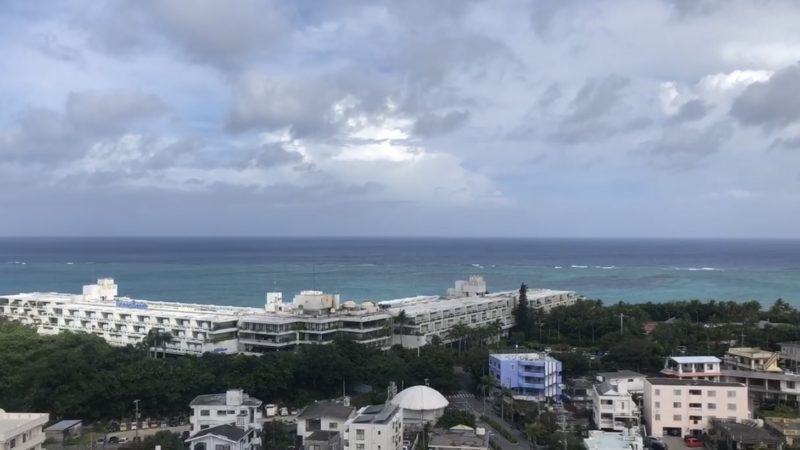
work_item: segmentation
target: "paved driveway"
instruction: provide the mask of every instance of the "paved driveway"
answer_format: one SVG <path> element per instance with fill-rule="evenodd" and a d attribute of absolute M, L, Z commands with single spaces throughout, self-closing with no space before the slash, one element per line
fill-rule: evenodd
<path fill-rule="evenodd" d="M 663 439 L 666 444 L 670 450 L 703 450 L 701 449 L 691 449 L 686 446 L 682 438 L 674 436 L 664 436 Z"/>

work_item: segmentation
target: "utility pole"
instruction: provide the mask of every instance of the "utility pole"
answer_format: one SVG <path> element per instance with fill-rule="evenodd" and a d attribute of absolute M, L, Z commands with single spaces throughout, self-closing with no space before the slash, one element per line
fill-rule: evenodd
<path fill-rule="evenodd" d="M 134 442 L 138 442 L 139 420 L 139 404 L 140 400 L 136 399 L 135 401 L 134 399 L 135 409 L 135 433 Z"/>
<path fill-rule="evenodd" d="M 622 335 L 624 334 L 623 327 L 623 318 L 626 317 L 621 311 L 619 315 L 620 321 L 620 335 Z"/>

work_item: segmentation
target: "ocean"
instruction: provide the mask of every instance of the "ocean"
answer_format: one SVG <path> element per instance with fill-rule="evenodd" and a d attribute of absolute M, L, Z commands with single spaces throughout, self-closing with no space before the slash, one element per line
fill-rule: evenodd
<path fill-rule="evenodd" d="M 380 300 L 412 296 L 441 294 L 457 280 L 475 274 L 484 275 L 490 291 L 517 289 L 523 281 L 533 288 L 573 290 L 582 295 L 611 303 L 680 300 L 684 299 L 757 300 L 767 305 L 780 298 L 800 307 L 800 240 L 482 239 L 399 238 L 0 238 L 0 294 L 37 291 L 80 292 L 81 286 L 101 277 L 115 277 L 122 295 L 140 299 L 165 300 L 260 307 L 267 291 L 282 291 L 286 300 L 301 290 L 314 289 L 340 293 L 343 300 Z"/>

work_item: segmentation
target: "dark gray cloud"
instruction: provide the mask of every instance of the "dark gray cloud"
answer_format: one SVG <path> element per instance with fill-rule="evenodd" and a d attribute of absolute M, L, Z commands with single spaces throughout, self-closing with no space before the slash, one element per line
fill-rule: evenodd
<path fill-rule="evenodd" d="M 463 110 L 458 110 L 440 114 L 425 114 L 421 116 L 414 122 L 413 133 L 419 136 L 428 137 L 432 137 L 448 133 L 453 131 L 464 125 L 469 119 L 470 115 L 469 111 Z"/>
<path fill-rule="evenodd" d="M 606 137 L 616 132 L 619 127 L 617 118 L 612 113 L 618 108 L 622 101 L 625 88 L 629 85 L 629 80 L 624 77 L 615 75 L 587 80 L 570 103 L 568 114 L 561 121 L 556 131 L 550 136 L 553 141 L 565 144 L 573 144 L 592 139 Z M 631 126 L 646 125 L 641 122 L 635 121 L 621 125 L 623 129 L 627 129 Z"/>
<path fill-rule="evenodd" d="M 800 63 L 776 72 L 769 80 L 751 84 L 734 102 L 730 111 L 731 115 L 744 125 L 759 126 L 766 130 L 770 130 L 788 125 L 800 120 Z"/>
<path fill-rule="evenodd" d="M 63 111 L 57 111 L 41 108 L 28 109 L 19 115 L 11 128 L 3 132 L 7 138 L 0 140 L 0 160 L 12 160 L 30 163 L 48 163 L 53 164 L 65 160 L 78 158 L 89 150 L 90 146 L 100 140 L 134 129 L 137 122 L 159 117 L 167 110 L 159 97 L 132 91 L 115 90 L 113 91 L 98 91 L 74 92 L 69 94 Z"/>
<path fill-rule="evenodd" d="M 700 129 L 684 127 L 678 129 L 668 128 L 663 131 L 659 138 L 646 141 L 638 146 L 636 153 L 646 158 L 653 166 L 666 169 L 685 170 L 696 168 L 701 161 L 720 151 L 726 141 L 730 138 L 732 131 L 729 126 L 719 124 L 707 129 Z"/>
<path fill-rule="evenodd" d="M 680 107 L 677 113 L 669 118 L 669 122 L 674 123 L 679 123 L 690 122 L 702 119 L 708 114 L 711 108 L 707 103 L 699 99 L 695 99 L 687 102 Z"/>
<path fill-rule="evenodd" d="M 301 162 L 303 161 L 303 155 L 295 151 L 287 150 L 283 144 L 279 143 L 268 143 L 260 146 L 249 153 L 246 165 L 253 167 L 266 168 Z"/>
<path fill-rule="evenodd" d="M 544 92 L 540 95 L 537 103 L 540 109 L 545 109 L 549 108 L 552 104 L 560 99 L 562 95 L 562 89 L 559 83 L 555 82 L 550 84 Z"/>
<path fill-rule="evenodd" d="M 779 150 L 800 150 L 800 136 L 792 136 L 794 137 L 782 138 L 778 138 L 773 141 L 768 148 L 770 150 L 778 149 Z"/>
<path fill-rule="evenodd" d="M 189 4 L 181 4 L 166 0 L 145 0 L 136 2 L 118 1 L 105 3 L 103 8 L 96 16 L 91 18 L 94 42 L 100 48 L 114 54 L 145 52 L 155 48 L 171 47 L 192 61 L 211 65 L 227 71 L 240 67 L 251 57 L 267 54 L 277 46 L 288 41 L 291 31 L 285 15 L 274 2 L 258 0 L 233 0 L 222 2 L 211 0 L 194 0 Z"/>
<path fill-rule="evenodd" d="M 66 62 L 81 64 L 85 64 L 85 59 L 82 50 L 65 44 L 59 41 L 57 37 L 52 33 L 40 33 L 35 36 L 34 46 L 44 54 L 52 58 Z"/>

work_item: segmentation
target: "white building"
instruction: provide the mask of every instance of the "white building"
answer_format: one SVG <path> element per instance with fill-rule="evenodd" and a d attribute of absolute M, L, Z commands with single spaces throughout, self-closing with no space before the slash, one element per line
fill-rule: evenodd
<path fill-rule="evenodd" d="M 599 372 L 596 377 L 598 382 L 606 382 L 620 387 L 632 395 L 643 395 L 644 391 L 644 382 L 647 377 L 643 374 L 629 370 L 619 370 L 614 372 Z"/>
<path fill-rule="evenodd" d="M 282 293 L 267 293 L 264 308 L 254 308 L 140 300 L 118 296 L 118 287 L 111 278 L 101 278 L 94 284 L 83 286 L 83 294 L 45 293 L 38 292 L 8 295 L 0 295 L 0 316 L 36 327 L 41 334 L 54 334 L 63 331 L 92 333 L 102 337 L 111 345 L 122 346 L 139 344 L 153 331 L 171 334 L 173 339 L 157 349 L 173 354 L 201 354 L 207 352 L 255 354 L 278 350 L 293 350 L 302 345 L 331 343 L 338 337 L 349 337 L 360 344 L 385 349 L 396 343 L 412 349 L 430 343 L 436 336 L 446 343 L 459 339 L 450 331 L 459 324 L 469 327 L 498 326 L 498 335 L 514 325 L 513 310 L 518 301 L 518 291 L 512 291 L 490 294 L 485 292 L 485 283 L 481 277 L 472 277 L 466 281 L 459 281 L 451 293 L 457 297 L 428 296 L 386 301 L 380 303 L 341 301 L 338 294 L 328 294 L 318 291 L 303 291 L 290 302 L 283 302 Z M 578 299 L 574 292 L 531 289 L 527 291 L 530 308 L 547 311 L 556 306 L 573 304 Z M 399 327 L 393 321 L 403 311 L 408 321 Z"/>
<path fill-rule="evenodd" d="M 230 425 L 219 425 L 214 427 L 205 429 L 193 435 L 185 441 L 189 446 L 191 450 L 257 450 L 259 447 L 257 438 L 255 438 L 255 429 L 246 430 Z"/>
<path fill-rule="evenodd" d="M 20 450 L 42 450 L 42 445 L 46 438 L 42 428 L 49 421 L 49 414 L 43 413 L 10 413 L 0 409 L 0 449 L 5 450 L 19 449 Z"/>
<path fill-rule="evenodd" d="M 648 378 L 645 383 L 645 387 L 643 407 L 649 435 L 656 436 L 670 435 L 683 436 L 698 436 L 710 429 L 710 419 L 714 418 L 723 420 L 742 421 L 750 418 L 747 388 L 743 383 L 718 382 L 696 379 Z"/>
<path fill-rule="evenodd" d="M 784 360 L 785 370 L 779 366 L 778 362 L 781 354 L 756 348 L 730 348 L 723 359 L 722 380 L 730 382 L 740 382 L 747 386 L 753 409 L 757 408 L 765 401 L 771 402 L 780 401 L 795 403 L 800 399 L 800 375 L 792 371 L 792 364 Z M 782 345 L 782 353 L 787 347 L 791 349 L 791 343 Z"/>
<path fill-rule="evenodd" d="M 263 418 L 262 401 L 250 396 L 239 389 L 232 389 L 225 393 L 200 395 L 191 401 L 192 414 L 190 418 L 191 431 L 192 435 L 204 430 L 222 425 L 230 425 L 245 430 L 259 430 Z M 256 438 L 261 433 L 257 431 Z"/>
<path fill-rule="evenodd" d="M 444 396 L 434 389 L 423 385 L 417 385 L 405 389 L 392 398 L 389 403 L 400 406 L 403 410 L 402 417 L 405 425 L 412 428 L 417 428 L 421 427 L 426 423 L 434 424 L 444 413 L 445 408 L 449 405 L 449 402 Z"/>
<path fill-rule="evenodd" d="M 458 425 L 446 430 L 441 430 L 435 429 L 431 431 L 429 442 L 428 450 L 488 450 L 490 449 L 488 436 L 484 428 L 474 429 L 464 425 Z"/>
<path fill-rule="evenodd" d="M 588 432 L 590 436 L 584 440 L 584 447 L 588 450 L 644 450 L 644 443 L 641 435 L 631 430 L 625 430 L 621 433 L 615 432 L 608 432 L 593 430 Z"/>
<path fill-rule="evenodd" d="M 346 425 L 346 433 L 345 450 L 401 450 L 403 446 L 403 409 L 397 405 L 389 403 L 384 405 L 375 405 L 362 408 L 355 417 L 348 421 Z"/>
<path fill-rule="evenodd" d="M 593 395 L 593 418 L 596 428 L 603 430 L 614 431 L 622 431 L 633 427 L 637 427 L 640 421 L 640 412 L 630 393 L 626 390 L 624 385 L 615 385 L 607 381 L 594 385 L 592 393 Z"/>
<path fill-rule="evenodd" d="M 660 372 L 668 377 L 683 379 L 692 379 L 712 381 L 719 381 L 721 374 L 721 360 L 713 356 L 672 356 L 666 358 L 665 367 Z"/>
<path fill-rule="evenodd" d="M 323 401 L 311 404 L 305 407 L 300 413 L 297 418 L 297 435 L 304 440 L 317 431 L 325 431 L 338 432 L 344 435 L 347 422 L 356 416 L 356 409 L 350 406 L 348 401 L 341 403 L 330 401 Z"/>

